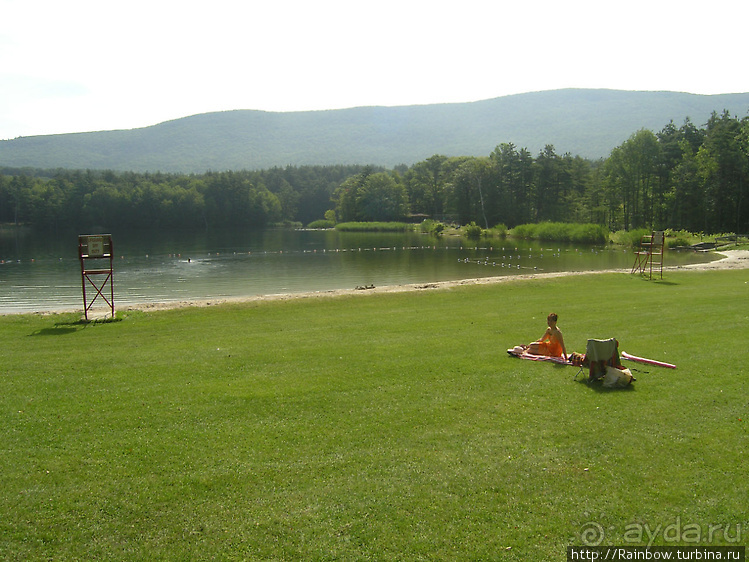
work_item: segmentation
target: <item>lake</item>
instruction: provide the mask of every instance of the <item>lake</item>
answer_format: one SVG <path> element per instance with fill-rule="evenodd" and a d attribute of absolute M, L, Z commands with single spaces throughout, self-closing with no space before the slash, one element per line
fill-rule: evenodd
<path fill-rule="evenodd" d="M 350 233 L 327 230 L 268 229 L 261 231 L 212 231 L 129 233 L 113 234 L 115 307 L 135 304 L 347 289 L 359 287 L 420 283 L 543 272 L 631 269 L 634 257 L 631 249 L 483 238 L 477 241 L 453 236 L 438 237 L 419 233 Z M 50 236 L 23 234 L 11 229 L 0 230 L 0 314 L 78 309 L 83 310 L 81 274 L 77 250 L 78 233 Z M 665 261 L 666 266 L 710 261 L 715 258 L 708 254 L 668 251 Z"/>

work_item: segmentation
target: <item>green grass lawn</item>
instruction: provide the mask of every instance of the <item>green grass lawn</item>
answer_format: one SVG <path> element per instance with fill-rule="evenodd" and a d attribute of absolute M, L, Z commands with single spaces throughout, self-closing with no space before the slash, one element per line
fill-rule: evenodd
<path fill-rule="evenodd" d="M 120 314 L 120 322 L 79 324 L 80 314 L 0 316 L 0 558 L 14 560 L 564 560 L 567 546 L 599 541 L 603 544 L 746 544 L 749 533 L 749 482 L 746 477 L 749 416 L 747 327 L 749 323 L 749 271 L 669 272 L 661 282 L 623 274 L 600 274 L 398 294 L 373 294 Z M 509 358 L 505 349 L 540 337 L 550 311 L 558 312 L 568 351 L 584 352 L 586 339 L 616 337 L 623 351 L 678 364 L 675 370 L 628 363 L 638 380 L 630 389 L 607 391 L 586 383 L 576 368 Z"/>

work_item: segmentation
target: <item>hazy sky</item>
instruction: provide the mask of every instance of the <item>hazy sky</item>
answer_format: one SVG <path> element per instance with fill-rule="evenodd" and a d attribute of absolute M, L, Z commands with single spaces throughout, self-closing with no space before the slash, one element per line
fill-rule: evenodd
<path fill-rule="evenodd" d="M 179 0 L 0 0 L 0 139 L 32 135 L 142 127 L 193 114 L 232 109 L 256 109 L 272 111 L 318 110 L 371 105 L 401 105 L 472 101 L 526 92 L 570 87 L 681 91 L 703 94 L 749 92 L 747 29 L 749 3 L 733 0 L 698 2 L 687 0 L 514 0 L 374 0 Z"/>

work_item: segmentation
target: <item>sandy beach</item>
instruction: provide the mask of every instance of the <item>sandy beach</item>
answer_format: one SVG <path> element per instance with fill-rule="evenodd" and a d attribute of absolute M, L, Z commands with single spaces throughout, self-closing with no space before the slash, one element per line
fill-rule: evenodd
<path fill-rule="evenodd" d="M 232 303 L 248 303 L 262 301 L 279 301 L 298 299 L 328 297 L 347 295 L 358 295 L 443 289 L 460 286 L 505 283 L 528 279 L 539 279 L 612 272 L 629 273 L 629 270 L 614 270 L 543 273 L 535 273 L 523 275 L 487 277 L 419 284 L 409 284 L 309 292 L 260 295 L 236 298 L 224 298 L 156 303 L 146 303 L 134 305 L 124 305 L 118 310 L 163 310 L 186 307 L 204 307 Z M 749 250 L 725 250 L 718 253 L 722 258 L 713 262 L 671 267 L 666 266 L 663 270 L 670 271 L 683 269 L 706 270 L 749 269 Z"/>

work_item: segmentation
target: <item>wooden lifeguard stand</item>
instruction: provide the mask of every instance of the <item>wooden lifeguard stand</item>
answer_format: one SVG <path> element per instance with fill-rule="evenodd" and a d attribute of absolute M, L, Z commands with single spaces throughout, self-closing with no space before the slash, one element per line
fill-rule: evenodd
<path fill-rule="evenodd" d="M 108 234 L 100 234 L 98 235 L 79 235 L 79 241 L 78 248 L 81 267 L 84 316 L 88 321 L 90 309 L 99 297 L 107 304 L 113 319 L 115 313 L 113 279 L 113 253 L 112 236 Z M 93 297 L 88 301 L 87 289 L 89 285 L 96 291 Z M 107 285 L 109 289 L 107 294 Z"/>
<path fill-rule="evenodd" d="M 641 238 L 639 250 L 635 254 L 635 262 L 630 273 L 640 272 L 644 276 L 647 272 L 651 280 L 654 268 L 659 274 L 662 280 L 663 257 L 664 255 L 665 235 L 664 231 L 653 231 L 652 233 Z"/>

